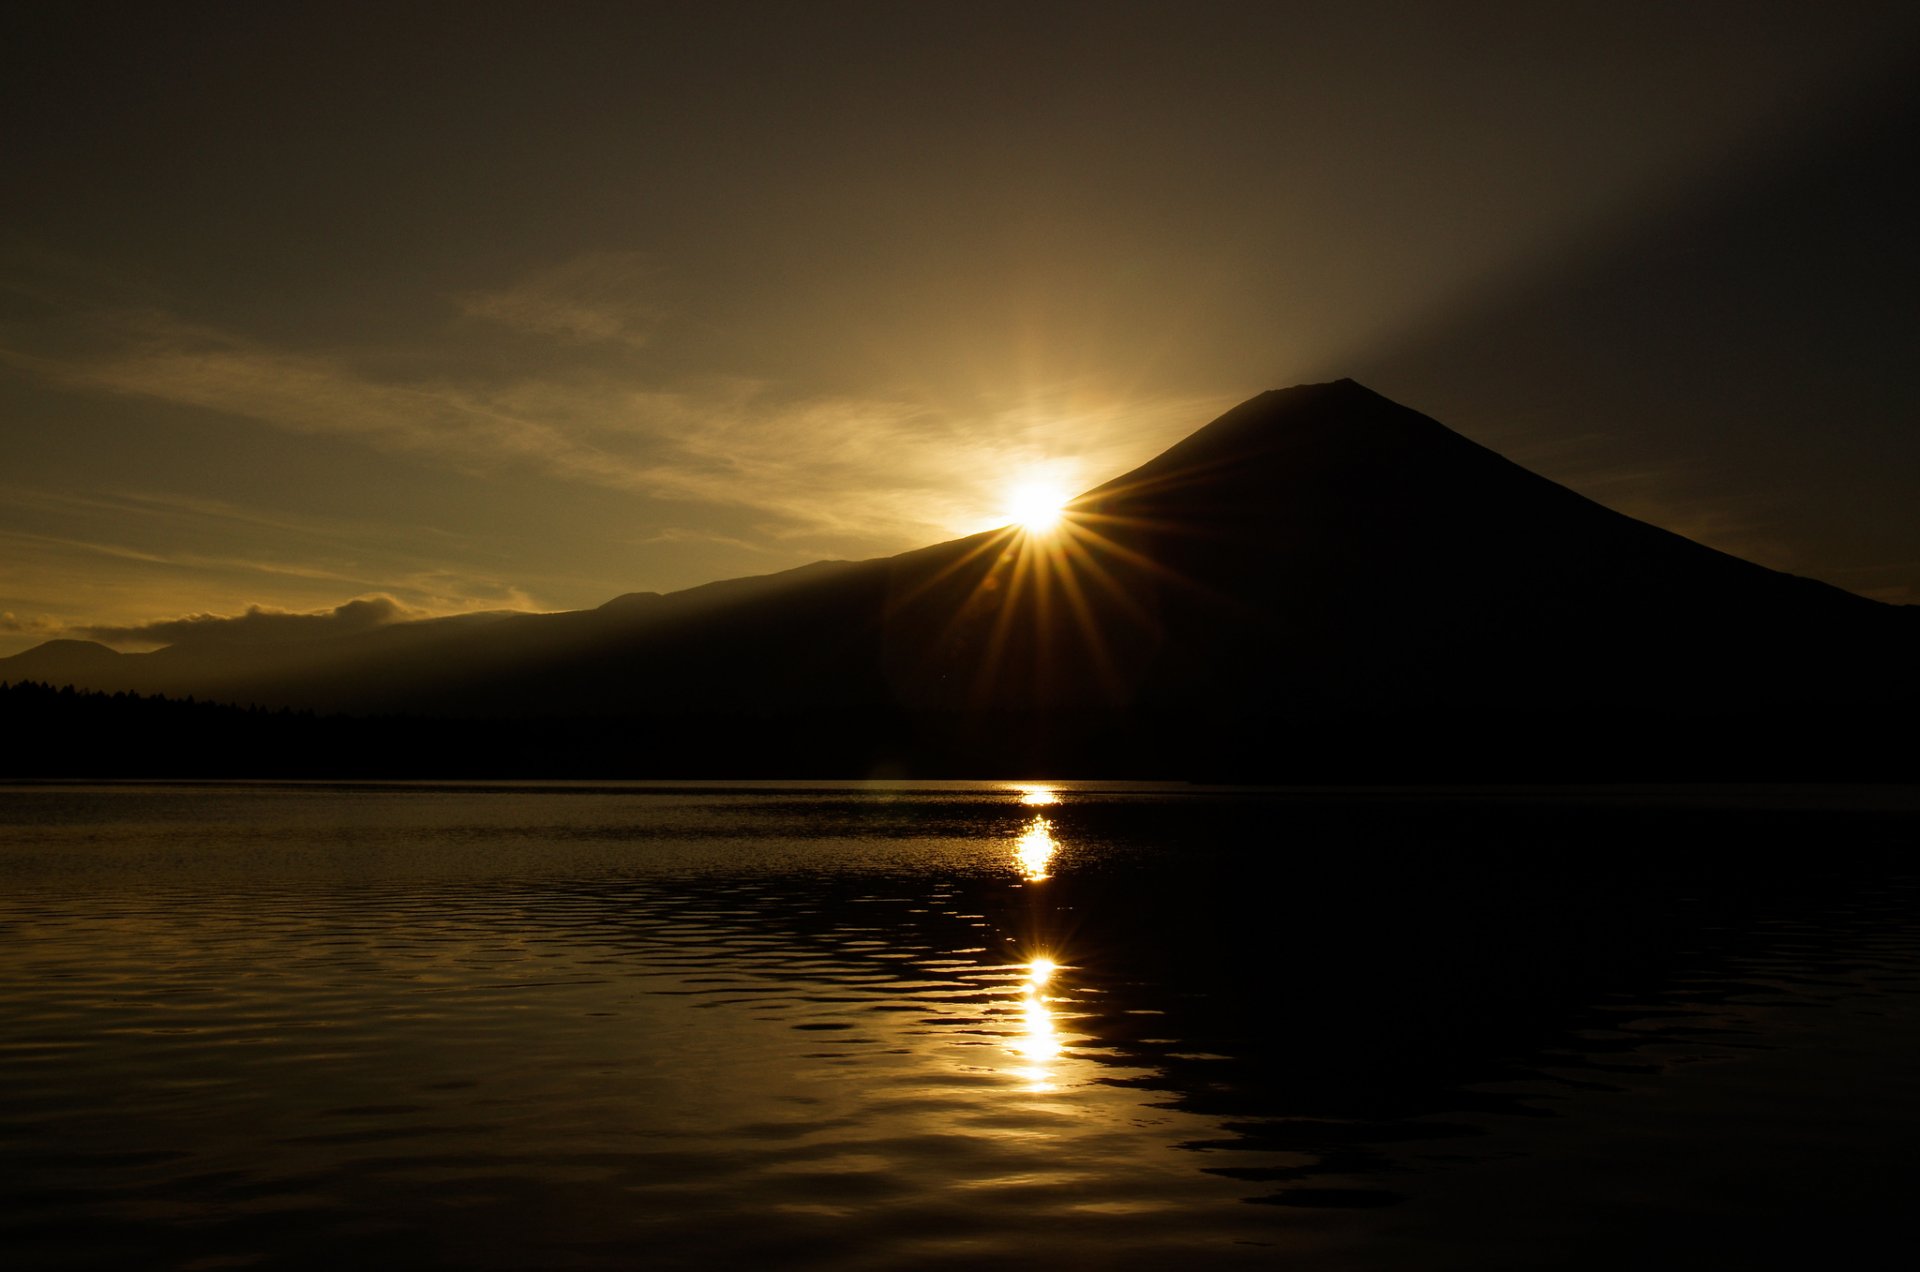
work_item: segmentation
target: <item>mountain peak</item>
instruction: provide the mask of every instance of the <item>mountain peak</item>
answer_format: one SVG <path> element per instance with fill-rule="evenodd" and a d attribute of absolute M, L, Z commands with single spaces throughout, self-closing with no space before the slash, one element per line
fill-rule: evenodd
<path fill-rule="evenodd" d="M 59 651 L 63 653 L 97 657 L 102 656 L 120 657 L 119 652 L 98 641 L 69 638 L 56 638 L 44 642 L 35 648 Z"/>
<path fill-rule="evenodd" d="M 1419 463 L 1458 463 L 1471 453 L 1481 460 L 1503 461 L 1433 419 L 1389 399 L 1350 378 L 1265 391 L 1231 409 L 1137 469 L 1087 492 L 1076 504 L 1085 511 L 1120 512 L 1120 504 L 1179 488 L 1203 485 L 1216 496 L 1271 480 L 1293 485 L 1325 480 L 1342 470 L 1396 468 Z"/>
<path fill-rule="evenodd" d="M 112 670 L 124 665 L 127 656 L 99 642 L 68 638 L 60 638 L 47 641 L 14 655 L 0 660 L 0 681 L 42 680 L 55 681 L 86 681 L 90 676 L 111 674 Z"/>

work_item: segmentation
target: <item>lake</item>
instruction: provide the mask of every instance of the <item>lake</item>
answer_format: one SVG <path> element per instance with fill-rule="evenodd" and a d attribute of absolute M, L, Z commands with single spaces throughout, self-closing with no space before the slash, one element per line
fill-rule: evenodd
<path fill-rule="evenodd" d="M 704 785 L 0 785 L 0 1249 L 8 1267 L 1475 1268 L 1854 1265 L 1904 1224 L 1920 1175 L 1920 874 L 1907 859 L 1920 819 L 1914 788 L 1427 791 L 1202 790 L 1171 785 L 984 783 Z"/>

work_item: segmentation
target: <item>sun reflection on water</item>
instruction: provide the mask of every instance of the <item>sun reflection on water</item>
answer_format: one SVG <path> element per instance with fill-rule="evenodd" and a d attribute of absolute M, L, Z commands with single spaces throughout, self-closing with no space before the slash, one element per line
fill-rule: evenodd
<path fill-rule="evenodd" d="M 1027 1089 L 1036 1093 L 1054 1090 L 1051 1063 L 1061 1054 L 1062 1046 L 1053 1010 L 1048 1004 L 1044 990 L 1058 968 L 1050 957 L 1033 958 L 1025 967 L 1026 977 L 1021 986 L 1021 1032 L 1014 1037 L 1010 1050 L 1026 1063 L 1015 1071 L 1028 1082 Z"/>
<path fill-rule="evenodd" d="M 1052 824 L 1045 816 L 1035 815 L 1016 842 L 1013 851 L 1016 865 L 1023 879 L 1035 883 L 1046 880 L 1050 874 L 1050 865 L 1059 847 L 1052 834 Z"/>
<path fill-rule="evenodd" d="M 1007 1050 L 1019 1062 L 1009 1071 L 1023 1080 L 1026 1090 L 1037 1094 L 1056 1090 L 1055 1067 L 1063 1052 L 1060 1024 L 1047 992 L 1060 967 L 1052 956 L 1035 953 L 1025 962 L 1007 970 L 1019 975 L 1016 1017 L 1005 1035 Z M 1036 810 L 1012 846 L 1013 864 L 1024 883 L 1037 884 L 1050 878 L 1051 865 L 1060 847 L 1053 835 L 1053 821 L 1037 810 L 1060 802 L 1054 788 L 1045 785 L 1022 783 L 1009 788 L 1018 793 L 1022 805 Z M 1040 892 L 1028 893 L 1030 904 L 1045 906 Z"/>

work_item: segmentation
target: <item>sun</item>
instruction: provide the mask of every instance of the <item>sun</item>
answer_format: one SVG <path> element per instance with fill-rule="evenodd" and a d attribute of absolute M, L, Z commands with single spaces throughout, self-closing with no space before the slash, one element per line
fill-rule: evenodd
<path fill-rule="evenodd" d="M 1012 522 L 1031 534 L 1045 534 L 1057 528 L 1063 517 L 1068 495 L 1058 487 L 1037 481 L 1029 481 L 1013 487 L 1008 493 L 1006 511 Z"/>

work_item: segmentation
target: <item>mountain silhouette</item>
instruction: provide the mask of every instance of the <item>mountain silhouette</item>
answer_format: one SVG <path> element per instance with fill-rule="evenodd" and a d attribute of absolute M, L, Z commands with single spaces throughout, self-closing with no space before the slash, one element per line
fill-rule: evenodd
<path fill-rule="evenodd" d="M 1413 777 L 1482 756 L 1493 771 L 1557 755 L 1570 776 L 1605 765 L 1660 774 L 1708 755 L 1745 757 L 1731 771 L 1856 765 L 1877 753 L 1865 739 L 1892 704 L 1914 701 L 1913 612 L 1749 563 L 1604 508 L 1349 380 L 1265 393 L 1235 408 L 1137 469 L 1080 495 L 1053 537 L 1004 528 L 874 561 L 832 562 L 670 593 L 623 595 L 592 611 L 446 618 L 244 650 L 201 641 L 129 656 L 83 642 L 53 642 L 0 662 L 0 677 L 279 707 L 494 721 L 576 721 L 596 737 L 644 737 L 654 763 L 682 739 L 686 762 L 722 774 L 736 761 L 774 772 L 838 760 L 876 770 L 1202 771 L 1213 774 L 1343 773 L 1377 763 Z"/>

